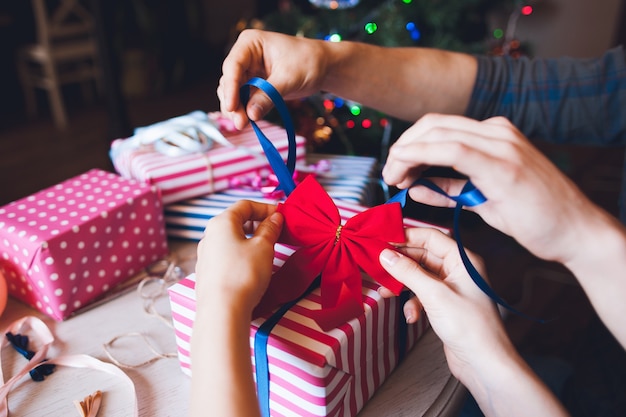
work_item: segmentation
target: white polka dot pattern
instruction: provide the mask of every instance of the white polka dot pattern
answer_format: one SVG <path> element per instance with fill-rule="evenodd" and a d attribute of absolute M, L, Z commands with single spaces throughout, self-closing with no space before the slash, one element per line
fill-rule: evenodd
<path fill-rule="evenodd" d="M 132 180 L 125 179 L 116 174 L 95 169 L 0 208 L 0 267 L 7 278 L 9 293 L 57 320 L 63 320 L 79 308 L 86 305 L 115 285 L 136 274 L 148 264 L 164 257 L 168 252 L 160 193 L 155 187 Z"/>

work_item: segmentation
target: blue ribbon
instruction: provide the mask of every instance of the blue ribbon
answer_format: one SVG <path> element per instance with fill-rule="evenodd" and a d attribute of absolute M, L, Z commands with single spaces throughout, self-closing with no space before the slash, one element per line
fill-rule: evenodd
<path fill-rule="evenodd" d="M 424 178 L 420 178 L 413 183 L 410 187 L 399 192 L 387 201 L 389 202 L 399 202 L 404 208 L 407 201 L 409 189 L 414 186 L 421 185 L 426 187 L 456 202 L 453 219 L 453 230 L 461 259 L 469 275 L 476 285 L 488 296 L 495 302 L 510 311 L 520 316 L 543 324 L 545 320 L 532 317 L 516 309 L 499 296 L 489 285 L 472 263 L 467 254 L 461 239 L 460 232 L 460 215 L 464 206 L 469 207 L 477 206 L 487 201 L 487 198 L 468 180 L 458 196 L 451 196 L 431 181 Z"/>
<path fill-rule="evenodd" d="M 20 334 L 14 334 L 8 331 L 5 335 L 7 339 L 15 350 L 30 361 L 36 353 L 28 349 L 29 340 L 28 336 Z M 55 364 L 49 364 L 43 363 L 47 360 L 45 358 L 40 365 L 29 371 L 30 376 L 33 381 L 40 382 L 44 380 L 46 376 L 52 374 L 55 368 Z"/>
<path fill-rule="evenodd" d="M 250 87 L 252 86 L 260 89 L 272 100 L 283 121 L 284 127 L 287 133 L 289 145 L 288 146 L 288 156 L 286 164 L 278 151 L 272 143 L 264 134 L 255 122 L 249 119 L 249 121 L 267 157 L 269 163 L 278 179 L 279 183 L 276 189 L 284 192 L 287 197 L 296 187 L 293 175 L 295 171 L 296 153 L 295 129 L 288 110 L 287 106 L 279 92 L 267 81 L 258 77 L 254 77 L 242 86 L 240 93 L 240 98 L 244 108 L 248 102 L 250 95 Z"/>

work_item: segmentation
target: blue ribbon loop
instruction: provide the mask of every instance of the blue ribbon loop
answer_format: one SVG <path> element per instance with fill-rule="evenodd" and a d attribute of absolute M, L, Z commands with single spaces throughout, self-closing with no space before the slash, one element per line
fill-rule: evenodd
<path fill-rule="evenodd" d="M 286 104 L 280 94 L 273 85 L 261 78 L 256 77 L 251 79 L 243 85 L 240 91 L 240 96 L 242 103 L 245 107 L 249 99 L 251 86 L 258 88 L 264 92 L 273 102 L 282 119 L 288 138 L 288 156 L 286 164 L 279 152 L 254 121 L 250 120 L 249 121 L 265 153 L 269 163 L 278 179 L 279 183 L 276 189 L 284 192 L 287 197 L 296 187 L 293 177 L 295 171 L 296 151 L 295 129 Z"/>
<path fill-rule="evenodd" d="M 467 254 L 461 239 L 460 230 L 460 216 L 464 206 L 473 207 L 484 203 L 488 199 L 468 180 L 458 196 L 451 196 L 431 181 L 425 178 L 420 178 L 413 183 L 409 188 L 402 190 L 393 196 L 388 202 L 399 202 L 404 208 L 409 197 L 408 192 L 413 186 L 422 185 L 456 202 L 453 219 L 453 230 L 460 256 L 467 271 L 474 283 L 488 296 L 495 302 L 513 313 L 525 318 L 541 323 L 545 323 L 545 320 L 529 316 L 513 307 L 495 292 L 489 285 L 472 263 Z"/>

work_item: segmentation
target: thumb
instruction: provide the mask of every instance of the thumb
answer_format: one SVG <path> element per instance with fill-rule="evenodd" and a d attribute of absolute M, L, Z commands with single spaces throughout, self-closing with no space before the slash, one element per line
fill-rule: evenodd
<path fill-rule="evenodd" d="M 246 107 L 246 112 L 250 119 L 254 121 L 261 120 L 273 107 L 273 102 L 262 90 L 258 89 L 254 89 L 251 93 L 250 98 Z"/>
<path fill-rule="evenodd" d="M 432 276 L 432 274 L 420 267 L 416 261 L 392 249 L 385 249 L 380 253 L 379 258 L 381 265 L 388 273 L 415 293 L 423 304 L 430 294 L 444 284 L 438 279 Z"/>
<path fill-rule="evenodd" d="M 272 243 L 276 243 L 279 237 L 282 230 L 283 222 L 284 218 L 282 214 L 278 212 L 275 212 L 261 222 L 255 231 L 254 236 L 270 241 Z"/>

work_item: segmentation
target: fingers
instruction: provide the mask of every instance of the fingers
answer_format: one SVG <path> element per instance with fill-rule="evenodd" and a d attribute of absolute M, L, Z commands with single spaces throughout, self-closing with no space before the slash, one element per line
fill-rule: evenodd
<path fill-rule="evenodd" d="M 276 243 L 280 235 L 282 228 L 284 219 L 282 214 L 278 212 L 274 212 L 260 224 L 256 231 L 254 235 L 255 238 L 261 238 L 266 240 L 272 243 Z"/>
<path fill-rule="evenodd" d="M 387 183 L 402 188 L 408 187 L 420 175 L 423 170 L 431 166 L 441 166 L 452 167 L 471 177 L 476 184 L 483 177 L 487 177 L 499 169 L 504 161 L 515 162 L 515 158 L 521 153 L 519 147 L 526 142 L 522 134 L 507 120 L 501 117 L 489 119 L 482 122 L 459 116 L 431 114 L 425 116 L 407 130 L 390 149 L 389 158 L 383 170 L 383 177 Z"/>
<path fill-rule="evenodd" d="M 272 215 L 276 211 L 276 206 L 247 200 L 240 200 L 235 203 L 218 215 L 214 217 L 208 222 L 204 233 L 206 237 L 215 234 L 226 233 L 244 238 L 246 234 L 251 232 L 250 225 L 262 222 Z M 273 218 L 271 222 L 282 226 L 282 216 L 279 218 Z M 270 233 L 269 237 L 273 236 L 271 230 L 261 232 L 265 233 Z M 264 228 L 273 227 L 272 225 L 265 225 Z"/>
<path fill-rule="evenodd" d="M 426 294 L 430 298 L 437 292 L 436 287 L 443 285 L 442 282 L 420 266 L 411 258 L 391 249 L 384 249 L 380 254 L 379 258 L 380 262 L 384 269 L 400 282 L 417 294 L 427 309 L 427 304 L 420 294 Z"/>
<path fill-rule="evenodd" d="M 415 227 L 405 229 L 405 233 L 407 241 L 406 248 L 402 248 L 403 251 L 416 250 L 410 248 L 421 248 L 422 254 L 419 261 L 426 268 L 431 272 L 439 274 L 443 266 L 443 260 L 452 257 L 459 258 L 457 245 L 455 241 L 438 229 L 426 227 Z"/>
<path fill-rule="evenodd" d="M 422 306 L 417 296 L 413 296 L 404 304 L 403 308 L 403 312 L 407 323 L 410 324 L 416 323 L 419 319 L 421 315 Z"/>

